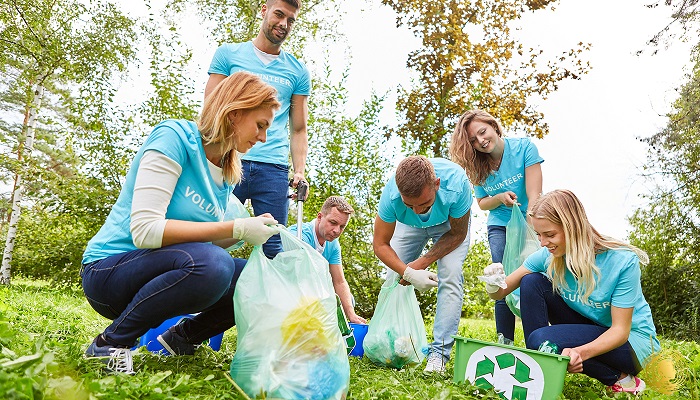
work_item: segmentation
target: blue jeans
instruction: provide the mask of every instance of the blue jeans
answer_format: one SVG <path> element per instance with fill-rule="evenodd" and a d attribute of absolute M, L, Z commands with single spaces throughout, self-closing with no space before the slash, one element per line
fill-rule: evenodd
<path fill-rule="evenodd" d="M 496 300 L 494 311 L 497 333 L 502 333 L 506 339 L 514 340 L 515 324 L 515 316 L 506 303 L 505 299 Z M 489 247 L 491 252 L 492 262 L 497 263 L 502 263 L 506 240 L 506 226 L 487 225 Z"/>
<path fill-rule="evenodd" d="M 470 234 L 457 248 L 437 261 L 438 288 L 436 312 L 433 331 L 434 340 L 430 345 L 430 351 L 440 353 L 445 360 L 449 360 L 451 349 L 454 343 L 452 336 L 457 333 L 461 314 L 464 295 L 463 288 L 463 276 L 462 267 L 469 249 Z M 419 258 L 429 239 L 435 244 L 443 234 L 450 230 L 449 222 L 427 228 L 416 228 L 397 222 L 390 245 L 402 262 L 408 263 Z M 398 279 L 398 274 L 389 268 L 387 279 Z"/>
<path fill-rule="evenodd" d="M 89 303 L 99 314 L 113 321 L 103 332 L 103 336 L 110 344 L 128 347 L 132 347 L 138 338 L 167 319 L 190 313 L 200 313 L 193 318 L 184 320 L 181 325 L 185 338 L 191 343 L 199 343 L 226 330 L 235 324 L 232 298 L 237 280 L 246 263 L 244 259 L 234 259 L 223 249 L 210 243 L 184 243 L 153 249 L 140 249 L 112 256 L 83 266 L 81 275 L 83 289 Z"/>
<path fill-rule="evenodd" d="M 547 277 L 539 273 L 531 273 L 524 276 L 520 284 L 521 314 L 527 348 L 532 349 L 538 349 L 541 343 L 546 340 L 558 344 L 560 354 L 564 348 L 572 348 L 589 343 L 607 331 L 608 327 L 599 325 L 570 308 L 565 302 L 562 297 L 553 291 L 552 284 Z M 583 362 L 583 373 L 609 386 L 614 384 L 619 378 L 622 372 L 632 375 L 637 375 L 642 369 L 636 355 L 628 341 L 619 347 Z"/>
<path fill-rule="evenodd" d="M 288 196 L 289 188 L 289 169 L 288 165 L 266 163 L 243 160 L 242 164 L 243 176 L 241 181 L 234 189 L 233 194 L 243 203 L 250 198 L 255 216 L 265 213 L 270 213 L 280 224 L 287 225 L 289 202 Z M 273 235 L 263 246 L 263 251 L 268 258 L 272 258 L 283 250 L 280 235 Z"/>

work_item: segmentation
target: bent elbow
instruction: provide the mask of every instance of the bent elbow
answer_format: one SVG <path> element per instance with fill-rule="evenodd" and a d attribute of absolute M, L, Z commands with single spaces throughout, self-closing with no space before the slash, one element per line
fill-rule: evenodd
<path fill-rule="evenodd" d="M 147 222 L 132 218 L 130 229 L 134 246 L 139 249 L 145 249 L 158 248 L 162 247 L 162 240 L 165 222 L 166 221 L 153 221 Z"/>

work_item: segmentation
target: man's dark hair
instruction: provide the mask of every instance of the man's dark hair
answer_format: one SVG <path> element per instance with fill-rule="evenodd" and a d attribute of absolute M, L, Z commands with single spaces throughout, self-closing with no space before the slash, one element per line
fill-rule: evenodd
<path fill-rule="evenodd" d="M 423 192 L 424 188 L 434 184 L 437 179 L 433 165 L 425 156 L 409 156 L 400 162 L 397 168 L 395 176 L 395 180 L 399 191 L 402 196 L 413 198 L 420 196 Z"/>
<path fill-rule="evenodd" d="M 268 7 L 272 5 L 274 2 L 278 1 L 282 1 L 296 8 L 296 9 L 300 9 L 301 7 L 301 0 L 267 0 L 266 3 L 266 4 Z"/>

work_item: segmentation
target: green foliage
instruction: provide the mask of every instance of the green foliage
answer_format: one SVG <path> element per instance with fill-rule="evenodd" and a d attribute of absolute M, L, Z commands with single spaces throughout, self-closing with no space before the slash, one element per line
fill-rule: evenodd
<path fill-rule="evenodd" d="M 7 185 L 9 179 L 21 176 L 27 187 L 27 198 L 22 204 L 41 208 L 41 212 L 48 211 L 59 196 L 49 189 L 81 173 L 80 153 L 76 144 L 78 137 L 70 127 L 74 122 L 84 120 L 83 111 L 106 104 L 114 93 L 110 83 L 116 73 L 123 72 L 135 54 L 134 21 L 127 17 L 108 1 L 41 0 L 37 1 L 10 0 L 0 4 L 0 73 L 5 78 L 0 99 L 10 122 L 0 127 L 3 146 L 12 151 L 0 159 L 2 183 Z M 35 134 L 30 136 L 29 124 L 34 115 L 39 122 Z M 37 152 L 31 154 L 33 140 Z M 14 238 L 8 237 L 8 243 L 12 243 Z"/>
<path fill-rule="evenodd" d="M 644 140 L 650 147 L 648 163 L 645 167 L 651 182 L 655 185 L 653 191 L 648 195 L 649 205 L 636 211 L 630 221 L 633 228 L 630 238 L 632 243 L 645 250 L 649 255 L 651 263 L 642 270 L 642 281 L 645 295 L 652 309 L 657 328 L 669 337 L 694 338 L 700 337 L 700 264 L 698 260 L 700 253 L 700 228 L 698 224 L 700 211 L 700 169 L 697 164 L 700 159 L 700 141 L 698 131 L 700 116 L 700 48 L 696 48 L 693 54 L 695 65 L 687 83 L 680 88 L 680 97 L 674 103 L 674 111 L 668 115 L 668 125 L 658 133 Z"/>
<path fill-rule="evenodd" d="M 30 276 L 41 279 L 51 280 L 57 284 L 68 285 L 78 281 L 83 252 L 86 244 L 96 231 L 94 226 L 84 225 L 89 220 L 67 213 L 43 213 L 35 208 L 24 211 L 18 228 L 25 233 L 18 236 L 15 253 L 13 258 L 17 266 L 14 270 L 25 276 Z"/>
<path fill-rule="evenodd" d="M 172 26 L 162 33 L 152 24 L 145 24 L 143 28 L 147 35 L 151 46 L 151 84 L 153 91 L 149 99 L 144 102 L 138 110 L 145 123 L 150 126 L 154 126 L 166 119 L 178 119 L 195 120 L 198 116 L 199 101 L 192 101 L 192 96 L 195 92 L 193 79 L 189 78 L 186 68 L 192 57 L 192 51 L 184 45 L 176 27 Z"/>
<path fill-rule="evenodd" d="M 383 98 L 374 94 L 365 104 L 357 117 L 350 117 L 345 110 L 347 106 L 347 90 L 344 86 L 345 75 L 337 85 L 330 83 L 331 70 L 326 70 L 326 76 L 315 80 L 314 95 L 310 104 L 309 133 L 310 131 L 307 177 L 311 185 L 310 195 L 304 207 L 305 221 L 315 218 L 326 198 L 332 195 L 340 195 L 347 199 L 355 209 L 355 213 L 340 239 L 345 275 L 357 303 L 356 308 L 358 315 L 368 317 L 372 315 L 381 284 L 380 275 L 383 269 L 374 255 L 372 245 L 372 229 L 379 199 L 390 164 L 385 154 L 386 144 L 380 132 L 378 117 Z M 290 220 L 296 220 L 293 215 Z"/>
<path fill-rule="evenodd" d="M 407 66 L 418 74 L 411 88 L 402 89 L 396 107 L 403 121 L 392 133 L 403 139 L 406 149 L 434 156 L 446 156 L 449 137 L 459 116 L 468 109 L 481 108 L 498 117 L 504 127 L 517 129 L 540 138 L 547 134 L 549 129 L 543 115 L 528 100 L 534 96 L 545 98 L 557 88 L 559 82 L 565 79 L 577 79 L 590 68 L 578 58 L 590 47 L 581 43 L 570 50 L 550 60 L 543 59 L 541 49 L 526 48 L 511 36 L 511 25 L 527 12 L 544 8 L 556 2 L 551 0 L 525 2 L 509 0 L 488 0 L 469 2 L 454 0 L 437 2 L 428 0 L 381 0 L 382 4 L 390 6 L 397 14 L 397 26 L 405 26 L 422 40 L 422 47 L 409 54 Z"/>
<path fill-rule="evenodd" d="M 217 353 L 206 347 L 199 348 L 194 356 L 171 357 L 152 354 L 141 349 L 133 355 L 137 374 L 129 376 L 107 374 L 99 361 L 84 359 L 82 354 L 89 343 L 109 322 L 93 311 L 79 290 L 68 288 L 59 289 L 44 282 L 16 279 L 13 286 L 0 288 L 0 391 L 9 399 L 136 399 L 244 399 L 233 387 L 228 378 L 228 368 L 236 349 L 235 328 L 225 334 L 221 350 Z M 495 392 L 474 393 L 475 388 L 468 383 L 454 384 L 452 380 L 453 359 L 447 364 L 448 375 L 424 374 L 420 367 L 398 371 L 375 366 L 366 359 L 350 358 L 351 378 L 348 399 L 499 399 Z M 668 397 L 650 390 L 643 398 L 680 399 L 700 399 L 700 345 L 695 342 L 677 342 L 662 339 L 662 347 L 681 354 L 673 361 L 678 371 L 680 386 L 675 394 Z M 568 374 L 565 380 L 563 398 L 572 400 L 608 398 L 604 386 L 596 381 L 578 374 Z M 457 333 L 461 336 L 490 341 L 496 337 L 493 320 L 463 319 Z M 516 330 L 516 345 L 523 346 L 522 331 L 519 326 Z"/>
<path fill-rule="evenodd" d="M 167 7 L 175 16 L 181 16 L 192 10 L 199 15 L 201 22 L 208 27 L 210 34 L 218 44 L 243 42 L 251 40 L 256 37 L 259 31 L 261 18 L 260 9 L 265 0 L 170 0 Z M 335 37 L 335 18 L 328 18 L 329 12 L 335 12 L 335 0 L 302 0 L 302 6 L 292 31 L 283 46 L 284 50 L 298 57 L 303 59 L 303 51 L 306 44 L 311 41 L 319 39 L 319 36 L 330 37 Z"/>
<path fill-rule="evenodd" d="M 477 276 L 482 275 L 484 267 L 491 263 L 491 256 L 487 241 L 482 239 L 477 241 L 472 244 L 463 268 L 464 278 L 464 289 L 465 295 L 462 316 L 468 318 L 492 318 L 494 313 L 494 302 L 488 295 L 482 282 L 478 280 Z"/>

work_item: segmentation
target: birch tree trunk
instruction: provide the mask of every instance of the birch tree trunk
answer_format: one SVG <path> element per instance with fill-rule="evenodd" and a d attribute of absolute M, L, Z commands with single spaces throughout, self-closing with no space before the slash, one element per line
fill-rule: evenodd
<path fill-rule="evenodd" d="M 2 265 L 0 268 L 0 284 L 9 285 L 11 278 L 11 263 L 18 222 L 20 215 L 20 204 L 24 189 L 22 174 L 18 172 L 16 178 L 16 183 L 12 199 L 12 210 L 2 260 Z M 37 84 L 34 88 L 34 98 L 29 110 L 29 117 L 27 121 L 26 131 L 25 148 L 23 154 L 26 160 L 30 159 L 33 148 L 36 119 L 42 100 L 44 90 L 43 85 Z"/>

